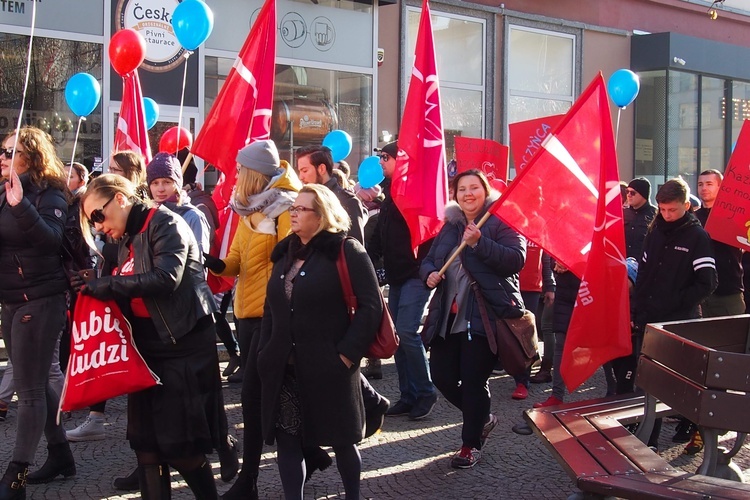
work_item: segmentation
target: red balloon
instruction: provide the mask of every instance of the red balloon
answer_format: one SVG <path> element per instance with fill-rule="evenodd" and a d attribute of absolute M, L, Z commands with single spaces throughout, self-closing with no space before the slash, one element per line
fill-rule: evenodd
<path fill-rule="evenodd" d="M 145 58 L 147 47 L 144 37 L 138 32 L 130 27 L 119 31 L 112 36 L 108 50 L 111 63 L 114 69 L 119 75 L 124 76 L 136 69 L 141 65 Z"/>
<path fill-rule="evenodd" d="M 166 152 L 175 155 L 180 150 L 185 148 L 189 149 L 192 145 L 193 139 L 191 133 L 186 129 L 182 127 L 174 126 L 165 131 L 160 140 L 159 145 L 159 152 Z M 178 129 L 179 131 L 179 144 L 178 141 Z"/>

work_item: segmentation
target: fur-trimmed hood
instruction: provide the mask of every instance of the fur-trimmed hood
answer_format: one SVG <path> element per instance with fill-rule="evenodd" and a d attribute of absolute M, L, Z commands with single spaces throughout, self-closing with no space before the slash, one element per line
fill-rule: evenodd
<path fill-rule="evenodd" d="M 456 201 L 451 201 L 446 205 L 444 213 L 444 219 L 445 223 L 454 224 L 460 223 L 465 224 L 466 220 L 464 214 L 459 205 Z M 500 198 L 500 194 L 495 191 L 491 191 L 489 197 L 485 200 L 484 209 L 480 215 L 484 215 L 484 214 L 494 202 Z"/>

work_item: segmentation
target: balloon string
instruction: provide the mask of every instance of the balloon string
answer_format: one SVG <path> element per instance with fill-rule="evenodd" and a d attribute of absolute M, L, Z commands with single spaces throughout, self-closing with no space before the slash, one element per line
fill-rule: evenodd
<path fill-rule="evenodd" d="M 69 185 L 73 169 L 73 166 L 79 135 L 82 122 L 86 119 L 84 116 L 79 117 L 79 118 L 76 132 L 73 145 L 73 150 L 69 169 L 67 179 L 67 184 Z"/>
<path fill-rule="evenodd" d="M 30 69 L 32 57 L 32 49 L 34 36 L 36 13 L 36 3 L 35 0 L 32 4 L 32 16 L 30 30 L 30 36 L 27 60 L 27 64 L 24 87 L 20 111 L 15 133 L 16 141 L 18 140 L 18 136 L 20 132 L 21 125 L 24 112 L 24 107 L 27 94 L 28 86 L 30 75 Z M 15 164 L 14 160 L 16 153 L 16 149 L 14 146 L 11 161 L 10 175 L 14 174 Z"/>
<path fill-rule="evenodd" d="M 179 151 L 180 137 L 181 127 L 181 123 L 183 112 L 184 99 L 185 93 L 187 73 L 188 61 L 190 56 L 194 52 L 190 51 L 186 51 L 184 55 L 185 59 L 182 87 L 180 103 L 178 118 L 177 131 L 177 135 L 175 157 Z"/>
<path fill-rule="evenodd" d="M 615 148 L 617 148 L 618 139 L 621 113 L 624 108 L 620 107 L 618 107 L 617 120 L 616 120 L 615 143 Z"/>

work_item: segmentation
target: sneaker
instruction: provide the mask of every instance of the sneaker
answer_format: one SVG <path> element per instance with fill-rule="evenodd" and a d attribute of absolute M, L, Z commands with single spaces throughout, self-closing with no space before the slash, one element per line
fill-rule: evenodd
<path fill-rule="evenodd" d="M 104 418 L 89 415 L 83 423 L 74 429 L 66 431 L 66 434 L 68 441 L 76 442 L 102 440 L 105 440 Z"/>
<path fill-rule="evenodd" d="M 454 468 L 464 469 L 471 468 L 480 460 L 481 452 L 477 449 L 466 446 L 462 446 L 460 450 L 451 458 L 451 467 Z"/>
<path fill-rule="evenodd" d="M 704 443 L 700 431 L 696 429 L 693 434 L 690 441 L 683 451 L 684 454 L 690 455 L 694 455 L 698 453 L 704 449 Z"/>
<path fill-rule="evenodd" d="M 227 377 L 227 381 L 230 383 L 242 383 L 244 376 L 244 368 L 240 367 L 236 372 L 232 374 Z"/>
<path fill-rule="evenodd" d="M 693 423 L 685 419 L 684 419 L 679 422 L 675 428 L 675 433 L 672 438 L 672 441 L 676 443 L 688 443 L 691 439 L 694 432 L 697 428 Z"/>
<path fill-rule="evenodd" d="M 361 369 L 361 373 L 368 379 L 380 380 L 383 378 L 382 367 L 382 363 L 380 359 L 374 358 L 368 358 L 365 367 Z"/>
<path fill-rule="evenodd" d="M 527 387 L 523 384 L 519 383 L 514 391 L 511 396 L 513 400 L 523 400 L 527 398 L 528 396 L 528 391 Z"/>
<path fill-rule="evenodd" d="M 489 435 L 494 429 L 498 423 L 498 419 L 494 414 L 490 414 L 488 422 L 484 426 L 481 434 L 480 441 L 483 448 Z"/>
<path fill-rule="evenodd" d="M 413 405 L 404 402 L 400 400 L 397 402 L 386 411 L 386 416 L 396 416 L 405 415 L 410 413 L 413 407 Z"/>
<path fill-rule="evenodd" d="M 417 401 L 409 413 L 409 420 L 418 420 L 422 419 L 426 417 L 430 414 L 436 404 L 438 397 L 436 393 L 431 395 L 418 398 Z"/>
<path fill-rule="evenodd" d="M 381 396 L 380 401 L 376 407 L 369 411 L 365 410 L 365 420 L 366 424 L 365 429 L 364 438 L 367 438 L 379 432 L 383 425 L 385 416 L 390 406 L 390 401 L 386 398 Z"/>
<path fill-rule="evenodd" d="M 232 355 L 229 360 L 227 366 L 223 371 L 222 374 L 224 377 L 228 377 L 236 372 L 240 367 L 241 360 L 240 356 L 236 355 Z"/>
<path fill-rule="evenodd" d="M 543 402 L 536 403 L 532 406 L 535 408 L 541 408 L 560 405 L 561 404 L 563 404 L 563 401 L 558 398 L 554 396 L 550 396 L 548 399 Z"/>

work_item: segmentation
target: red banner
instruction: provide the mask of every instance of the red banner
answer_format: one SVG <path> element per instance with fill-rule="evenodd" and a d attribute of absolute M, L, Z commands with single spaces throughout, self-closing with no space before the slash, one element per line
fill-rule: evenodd
<path fill-rule="evenodd" d="M 457 173 L 471 169 L 477 169 L 484 172 L 490 182 L 497 180 L 505 182 L 507 178 L 509 155 L 509 148 L 495 141 L 487 139 L 455 136 L 455 155 L 457 163 Z"/>
<path fill-rule="evenodd" d="M 146 125 L 145 110 L 138 71 L 136 70 L 123 77 L 124 89 L 114 142 L 114 151 L 132 150 L 141 154 L 148 164 L 152 158 L 148 135 L 148 130 Z"/>
<path fill-rule="evenodd" d="M 514 166 L 517 172 L 523 170 L 530 161 L 534 154 L 538 152 L 542 147 L 543 142 L 547 136 L 557 125 L 565 115 L 554 115 L 515 123 L 509 125 L 510 143 L 511 152 L 513 156 Z"/>
<path fill-rule="evenodd" d="M 423 0 L 415 53 L 415 57 L 398 140 L 399 151 L 391 186 L 391 196 L 410 229 L 412 247 L 416 250 L 419 245 L 437 235 L 442 225 L 443 213 L 447 200 L 447 174 L 438 77 L 429 5 L 427 0 Z"/>
<path fill-rule="evenodd" d="M 733 152 L 724 173 L 724 177 L 718 194 L 707 221 L 705 229 L 714 240 L 745 250 L 750 252 L 750 120 L 745 120 L 742 127 Z"/>

